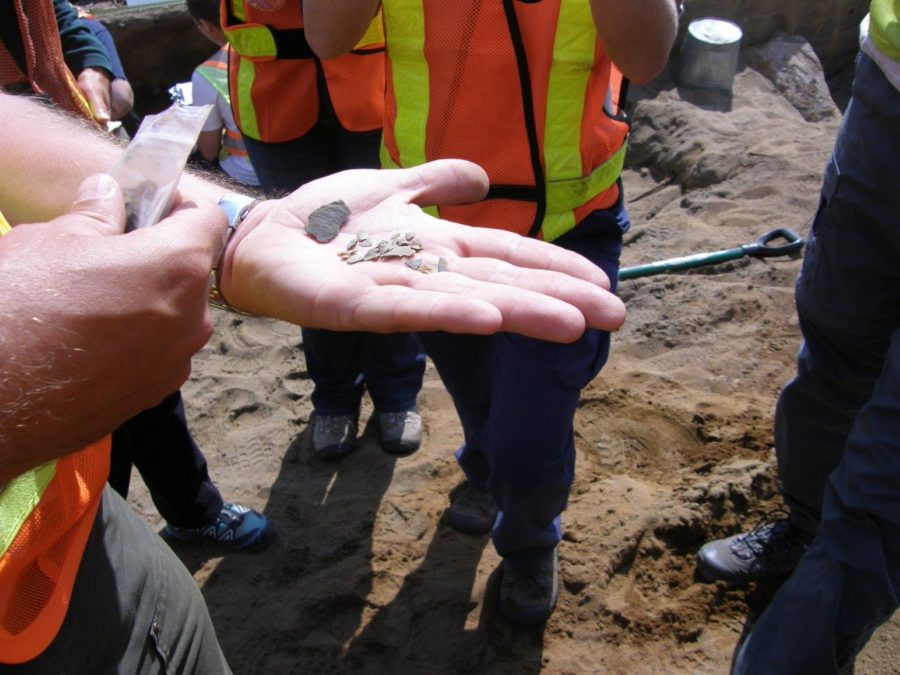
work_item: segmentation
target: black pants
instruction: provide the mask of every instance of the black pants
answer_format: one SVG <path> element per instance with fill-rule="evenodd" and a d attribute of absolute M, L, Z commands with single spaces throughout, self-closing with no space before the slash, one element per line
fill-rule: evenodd
<path fill-rule="evenodd" d="M 189 432 L 180 391 L 176 391 L 156 406 L 140 413 L 123 424 L 113 433 L 111 467 L 109 483 L 123 498 L 127 498 L 132 465 L 139 471 L 160 514 L 169 524 L 179 527 L 198 527 L 214 519 L 223 506 L 222 496 L 209 477 L 205 458 Z"/>

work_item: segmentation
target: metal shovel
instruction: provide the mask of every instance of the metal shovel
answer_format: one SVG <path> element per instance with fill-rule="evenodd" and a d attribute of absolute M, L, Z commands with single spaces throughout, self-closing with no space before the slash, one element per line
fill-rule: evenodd
<path fill-rule="evenodd" d="M 745 256 L 758 257 L 773 257 L 790 255 L 800 251 L 805 241 L 795 232 L 787 228 L 779 228 L 764 234 L 752 243 L 734 248 L 720 251 L 700 253 L 682 257 L 668 259 L 637 266 L 622 268 L 619 273 L 619 279 L 623 280 L 658 274 L 680 271 L 691 268 L 717 264 L 741 258 Z M 779 245 L 769 245 L 773 241 L 783 239 L 786 243 Z"/>

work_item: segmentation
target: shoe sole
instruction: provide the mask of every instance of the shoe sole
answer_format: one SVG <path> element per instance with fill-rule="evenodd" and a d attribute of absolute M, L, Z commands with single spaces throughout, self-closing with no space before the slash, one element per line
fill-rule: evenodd
<path fill-rule="evenodd" d="M 723 582 L 731 586 L 744 586 L 750 583 L 786 577 L 792 574 L 793 570 L 772 574 L 766 574 L 742 576 L 738 577 L 733 576 L 727 577 L 718 572 L 718 569 L 704 563 L 703 559 L 698 557 L 696 564 L 696 568 L 701 578 L 708 583 Z"/>
<path fill-rule="evenodd" d="M 381 447 L 386 454 L 398 457 L 406 457 L 415 454 L 420 448 L 420 444 L 413 448 L 389 444 L 381 443 Z"/>
<path fill-rule="evenodd" d="M 240 547 L 231 546 L 225 543 L 215 541 L 202 535 L 187 535 L 178 533 L 174 533 L 166 526 L 160 533 L 165 540 L 182 544 L 205 544 L 234 551 L 258 552 L 267 548 L 274 538 L 275 531 L 270 521 L 263 529 L 256 544 Z"/>
<path fill-rule="evenodd" d="M 490 533 L 493 528 L 494 521 L 485 527 L 482 523 L 471 520 L 454 517 L 451 512 L 447 518 L 447 523 L 450 528 L 458 532 L 469 535 L 478 536 L 484 535 Z"/>

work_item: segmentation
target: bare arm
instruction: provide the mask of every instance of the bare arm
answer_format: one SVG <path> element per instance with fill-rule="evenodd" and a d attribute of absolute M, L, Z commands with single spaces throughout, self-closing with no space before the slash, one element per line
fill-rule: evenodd
<path fill-rule="evenodd" d="M 134 94 L 130 84 L 127 80 L 116 78 L 110 84 L 110 94 L 111 116 L 113 120 L 120 120 L 130 113 L 134 106 Z"/>
<path fill-rule="evenodd" d="M 202 131 L 199 135 L 197 146 L 201 154 L 205 160 L 212 162 L 217 159 L 222 143 L 222 127 L 217 130 Z"/>
<path fill-rule="evenodd" d="M 310 46 L 320 58 L 327 59 L 339 56 L 350 51 L 362 37 L 380 5 L 380 0 L 303 0 L 303 18 L 305 35 Z"/>
<path fill-rule="evenodd" d="M 601 42 L 610 58 L 628 79 L 638 84 L 645 84 L 658 75 L 666 66 L 678 30 L 678 12 L 675 0 L 590 0 L 595 26 Z"/>
<path fill-rule="evenodd" d="M 0 240 L 0 347 L 4 355 L 0 370 L 0 483 L 46 461 L 83 447 L 179 388 L 190 373 L 191 356 L 207 342 L 212 325 L 206 299 L 209 268 L 221 248 L 222 218 L 214 204 L 185 204 L 158 226 L 124 236 L 124 206 L 117 184 L 102 173 L 85 181 L 70 212 L 48 223 L 21 224 Z"/>
<path fill-rule="evenodd" d="M 186 196 L 174 214 L 160 225 L 124 236 L 124 208 L 119 190 L 112 179 L 95 177 L 81 187 L 84 177 L 111 167 L 122 149 L 88 124 L 59 114 L 28 99 L 0 94 L 0 144 L 4 149 L 4 169 L 0 174 L 0 211 L 16 227 L 0 240 L 0 451 L 0 484 L 29 468 L 84 446 L 176 390 L 189 375 L 191 357 L 207 340 L 212 326 L 206 300 L 209 269 L 221 252 L 225 219 L 214 203 L 225 190 L 190 176 L 184 179 Z"/>
<path fill-rule="evenodd" d="M 122 147 L 97 130 L 20 97 L 0 94 L 0 142 L 4 150 L 4 166 L 0 176 L 0 210 L 10 223 L 49 221 L 67 211 L 82 180 L 89 175 L 107 170 L 112 166 L 122 151 Z M 226 189 L 187 175 L 181 185 L 192 194 L 200 194 L 216 202 Z"/>

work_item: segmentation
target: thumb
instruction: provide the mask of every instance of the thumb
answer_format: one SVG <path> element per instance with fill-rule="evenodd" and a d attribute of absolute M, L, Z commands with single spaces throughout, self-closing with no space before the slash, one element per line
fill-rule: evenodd
<path fill-rule="evenodd" d="M 71 216 L 81 216 L 81 224 L 85 227 L 95 230 L 97 234 L 108 235 L 123 234 L 125 227 L 125 213 L 124 200 L 119 185 L 110 175 L 101 173 L 93 175 L 85 179 L 78 188 L 75 199 L 68 213 Z"/>

